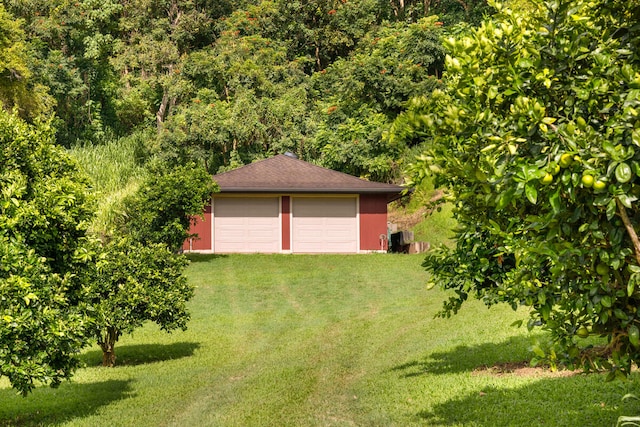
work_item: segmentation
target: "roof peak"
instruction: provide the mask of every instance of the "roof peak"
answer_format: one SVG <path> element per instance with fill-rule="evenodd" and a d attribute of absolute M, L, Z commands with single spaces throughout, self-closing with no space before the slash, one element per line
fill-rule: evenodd
<path fill-rule="evenodd" d="M 346 193 L 357 194 L 372 193 L 396 195 L 405 190 L 401 186 L 365 180 L 348 174 L 319 166 L 303 160 L 282 154 L 274 156 L 254 162 L 236 169 L 218 174 L 213 177 L 217 182 L 222 193 L 229 192 L 256 192 L 273 193 L 277 192 L 314 193 Z"/>

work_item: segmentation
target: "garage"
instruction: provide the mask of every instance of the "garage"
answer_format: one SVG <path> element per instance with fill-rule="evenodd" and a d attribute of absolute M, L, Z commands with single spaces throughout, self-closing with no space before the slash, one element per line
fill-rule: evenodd
<path fill-rule="evenodd" d="M 271 253 L 280 252 L 280 206 L 279 197 L 220 197 L 215 199 L 213 204 L 214 218 L 214 252 L 219 253 Z"/>
<path fill-rule="evenodd" d="M 214 175 L 213 179 L 218 185 L 219 191 L 212 195 L 212 205 L 204 210 L 204 218 L 194 218 L 190 231 L 191 235 L 184 243 L 183 249 L 190 252 L 209 253 L 362 253 L 386 251 L 387 235 L 387 204 L 403 195 L 404 188 L 397 185 L 369 181 L 303 161 L 288 153 L 278 155 Z"/>
<path fill-rule="evenodd" d="M 358 245 L 359 239 L 358 220 L 357 216 L 358 208 L 357 197 L 292 197 L 291 228 L 292 249 L 293 253 L 355 253 L 359 251 Z"/>

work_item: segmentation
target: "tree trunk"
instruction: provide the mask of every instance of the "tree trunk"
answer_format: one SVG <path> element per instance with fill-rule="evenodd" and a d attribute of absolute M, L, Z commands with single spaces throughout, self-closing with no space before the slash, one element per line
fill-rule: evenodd
<path fill-rule="evenodd" d="M 390 3 L 393 10 L 394 15 L 396 18 L 403 17 L 404 15 L 405 5 L 405 1 L 403 0 L 399 0 L 397 5 L 395 0 L 391 0 Z"/>
<path fill-rule="evenodd" d="M 123 74 L 125 77 L 125 87 L 128 91 L 129 90 L 131 89 L 131 85 L 130 80 L 128 77 L 129 73 L 128 65 L 125 65 L 123 72 Z"/>
<path fill-rule="evenodd" d="M 322 70 L 322 66 L 320 56 L 320 48 L 319 43 L 316 42 L 315 45 L 315 57 L 316 61 L 317 71 L 321 71 Z"/>
<path fill-rule="evenodd" d="M 98 343 L 103 351 L 103 357 L 102 366 L 107 367 L 114 367 L 116 361 L 115 348 L 115 344 L 118 338 L 118 332 L 115 328 L 111 327 L 107 327 L 102 338 Z"/>
<path fill-rule="evenodd" d="M 168 90 L 165 88 L 163 91 L 163 96 L 160 105 L 156 114 L 157 126 L 157 130 L 159 134 L 162 129 L 169 102 L 169 97 Z"/>
<path fill-rule="evenodd" d="M 625 208 L 621 201 L 616 197 L 615 199 L 617 206 L 619 214 L 630 238 L 634 247 L 634 252 L 637 263 L 640 265 L 640 240 L 635 230 L 634 226 L 631 222 L 628 216 Z"/>
<path fill-rule="evenodd" d="M 396 5 L 394 0 L 392 0 L 390 1 L 391 7 L 392 9 L 395 17 L 397 18 L 399 15 L 398 7 Z"/>
<path fill-rule="evenodd" d="M 457 0 L 458 3 L 462 6 L 464 10 L 466 15 L 468 15 L 470 7 L 470 5 L 469 3 L 462 0 Z"/>

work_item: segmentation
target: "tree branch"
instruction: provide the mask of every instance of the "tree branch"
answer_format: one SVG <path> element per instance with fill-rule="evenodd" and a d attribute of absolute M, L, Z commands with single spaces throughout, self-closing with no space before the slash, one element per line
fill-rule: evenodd
<path fill-rule="evenodd" d="M 618 211 L 625 227 L 633 243 L 636 260 L 640 266 L 640 241 L 636 232 L 627 214 L 625 206 L 622 203 L 618 198 L 615 198 Z"/>

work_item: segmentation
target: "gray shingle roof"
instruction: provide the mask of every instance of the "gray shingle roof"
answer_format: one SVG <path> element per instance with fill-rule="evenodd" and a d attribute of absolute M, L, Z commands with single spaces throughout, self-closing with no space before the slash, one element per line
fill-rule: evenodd
<path fill-rule="evenodd" d="M 364 180 L 347 174 L 320 167 L 304 161 L 285 155 L 276 155 L 276 156 L 249 164 L 234 170 L 214 175 L 213 178 L 218 184 L 222 193 L 236 193 L 240 192 L 255 193 L 311 193 L 388 194 L 390 199 L 395 199 L 405 189 L 401 186 Z"/>

